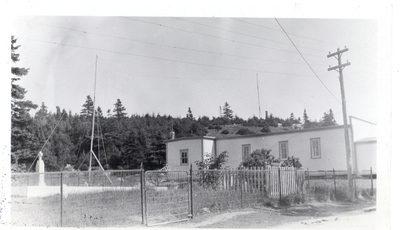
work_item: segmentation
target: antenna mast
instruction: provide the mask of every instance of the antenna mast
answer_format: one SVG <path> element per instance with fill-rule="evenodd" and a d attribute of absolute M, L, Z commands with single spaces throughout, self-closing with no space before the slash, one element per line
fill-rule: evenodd
<path fill-rule="evenodd" d="M 92 126 L 91 140 L 90 151 L 89 168 L 89 183 L 90 181 L 90 175 L 92 164 L 92 154 L 94 153 L 93 150 L 93 146 L 94 132 L 95 114 L 95 105 L 96 87 L 97 69 L 97 61 L 98 57 L 96 54 L 95 65 L 95 75 L 94 88 L 93 105 L 93 109 Z"/>
<path fill-rule="evenodd" d="M 257 86 L 258 98 L 259 113 L 259 117 L 261 120 L 261 115 L 260 100 L 259 92 L 258 77 L 258 73 L 256 73 Z"/>

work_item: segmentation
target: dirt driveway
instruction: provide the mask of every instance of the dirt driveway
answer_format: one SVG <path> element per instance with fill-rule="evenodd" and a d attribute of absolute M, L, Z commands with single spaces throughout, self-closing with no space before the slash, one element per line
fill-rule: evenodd
<path fill-rule="evenodd" d="M 192 221 L 165 225 L 165 227 L 172 228 L 263 228 L 286 229 L 339 229 L 375 229 L 375 217 L 376 213 L 375 202 L 369 201 L 370 202 L 344 203 L 329 202 L 321 203 L 310 203 L 279 209 L 262 207 L 258 208 L 231 210 L 215 213 L 206 213 L 196 216 Z"/>

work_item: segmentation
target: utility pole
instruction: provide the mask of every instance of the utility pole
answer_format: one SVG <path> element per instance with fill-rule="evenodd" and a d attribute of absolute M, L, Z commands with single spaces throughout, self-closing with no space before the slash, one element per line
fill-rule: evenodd
<path fill-rule="evenodd" d="M 341 90 L 342 104 L 343 119 L 344 125 L 345 139 L 346 157 L 347 165 L 348 183 L 349 189 L 348 194 L 348 198 L 352 201 L 356 200 L 355 199 L 355 194 L 353 182 L 352 156 L 351 155 L 349 135 L 348 128 L 347 118 L 346 103 L 344 87 L 343 76 L 343 69 L 351 64 L 347 60 L 347 63 L 342 64 L 341 59 L 341 57 L 343 53 L 348 51 L 348 48 L 345 47 L 345 49 L 341 50 L 338 47 L 336 52 L 334 53 L 330 53 L 326 56 L 329 57 L 327 58 L 334 57 L 338 60 L 338 65 L 333 67 L 329 66 L 328 71 L 334 70 L 338 72 L 339 72 L 339 78 Z"/>

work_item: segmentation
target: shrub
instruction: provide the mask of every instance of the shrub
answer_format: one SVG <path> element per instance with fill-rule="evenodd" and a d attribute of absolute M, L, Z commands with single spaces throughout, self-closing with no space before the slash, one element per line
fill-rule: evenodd
<path fill-rule="evenodd" d="M 336 201 L 348 201 L 347 192 L 348 194 L 347 187 L 343 186 L 340 186 L 336 188 L 336 192 L 335 193 L 334 188 L 331 192 L 334 196 Z"/>
<path fill-rule="evenodd" d="M 225 134 L 223 135 L 229 134 L 229 131 L 225 129 L 226 130 L 221 131 L 221 134 Z"/>
<path fill-rule="evenodd" d="M 198 184 L 204 187 L 210 187 L 214 189 L 216 189 L 218 186 L 220 182 L 221 172 L 217 171 L 207 171 L 210 169 L 222 169 L 225 164 L 227 163 L 228 159 L 228 153 L 229 152 L 225 151 L 221 153 L 215 158 L 211 157 L 210 153 L 206 153 L 206 158 L 202 161 L 197 161 L 195 162 L 198 168 L 198 176 L 200 179 Z"/>
<path fill-rule="evenodd" d="M 264 133 L 270 133 L 271 131 L 269 127 L 270 126 L 264 126 L 260 131 Z"/>
<path fill-rule="evenodd" d="M 300 164 L 299 158 L 297 158 L 293 156 L 289 157 L 286 160 L 281 163 L 281 167 L 290 167 L 301 168 L 302 166 L 301 162 Z"/>
<path fill-rule="evenodd" d="M 279 201 L 279 206 L 282 207 L 286 207 L 291 205 L 292 201 L 291 197 L 289 196 L 282 196 L 280 200 Z"/>
<path fill-rule="evenodd" d="M 85 164 L 81 165 L 81 167 L 79 169 L 79 170 L 84 171 L 88 171 L 88 167 L 89 168 L 86 164 Z"/>
<path fill-rule="evenodd" d="M 274 156 L 272 155 L 270 155 L 271 149 L 267 149 L 263 148 L 264 149 L 257 149 L 251 153 L 251 155 L 245 158 L 241 164 L 241 166 L 246 167 L 264 167 L 273 163 L 279 162 L 279 160 L 276 160 Z"/>
<path fill-rule="evenodd" d="M 254 132 L 253 132 L 247 128 L 242 128 L 238 130 L 236 134 L 243 135 L 254 134 Z"/>

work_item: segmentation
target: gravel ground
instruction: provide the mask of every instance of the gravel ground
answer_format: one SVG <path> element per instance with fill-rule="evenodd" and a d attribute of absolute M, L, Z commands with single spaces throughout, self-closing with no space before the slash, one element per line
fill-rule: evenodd
<path fill-rule="evenodd" d="M 247 209 L 230 210 L 219 212 L 210 212 L 207 210 L 190 221 L 170 224 L 153 227 L 148 227 L 138 224 L 134 226 L 109 227 L 100 229 L 114 230 L 121 229 L 155 229 L 198 228 L 230 228 L 255 229 L 259 228 L 270 229 L 362 229 L 375 229 L 376 217 L 376 213 L 375 202 L 371 201 L 363 201 L 365 202 L 347 203 L 328 202 L 320 203 L 310 203 L 284 208 L 276 208 L 262 207 Z M 46 228 L 32 227 L 26 228 L 20 227 L 6 228 L 0 227 L 3 229 L 61 229 L 59 228 Z M 88 228 L 62 228 L 63 230 L 76 229 L 99 229 L 99 227 L 92 227 Z"/>

